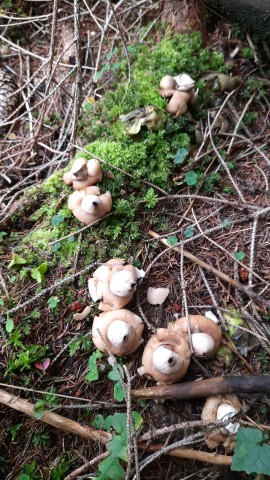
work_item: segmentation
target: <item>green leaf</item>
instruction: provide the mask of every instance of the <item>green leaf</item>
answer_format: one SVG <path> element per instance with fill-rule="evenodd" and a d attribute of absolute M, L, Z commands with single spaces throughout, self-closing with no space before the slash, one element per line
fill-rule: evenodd
<path fill-rule="evenodd" d="M 114 388 L 114 397 L 118 402 L 122 402 L 125 397 L 122 385 L 120 381 L 119 379 L 119 381 L 115 383 Z"/>
<path fill-rule="evenodd" d="M 174 156 L 174 161 L 173 159 L 174 164 L 181 164 L 183 163 L 185 159 L 188 154 L 188 150 L 185 148 L 180 148 Z"/>
<path fill-rule="evenodd" d="M 72 243 L 74 241 L 75 237 L 72 235 L 68 237 L 67 241 L 70 243 Z"/>
<path fill-rule="evenodd" d="M 6 331 L 9 333 L 11 333 L 14 328 L 14 323 L 12 319 L 8 317 L 7 321 L 6 322 Z"/>
<path fill-rule="evenodd" d="M 0 306 L 4 306 L 4 302 L 2 298 L 0 298 Z"/>
<path fill-rule="evenodd" d="M 49 298 L 47 302 L 50 309 L 54 309 L 60 301 L 60 300 L 57 296 L 53 296 Z"/>
<path fill-rule="evenodd" d="M 8 268 L 12 268 L 12 267 L 16 268 L 20 268 L 21 265 L 25 265 L 27 262 L 27 261 L 15 253 L 13 253 L 11 261 L 8 266 Z"/>
<path fill-rule="evenodd" d="M 27 474 L 19 474 L 18 479 L 19 480 L 31 480 L 31 477 Z"/>
<path fill-rule="evenodd" d="M 43 283 L 43 282 L 45 279 L 45 273 L 47 272 L 48 266 L 46 262 L 43 263 L 37 267 L 31 270 L 31 275 L 33 279 L 37 280 L 38 283 Z"/>
<path fill-rule="evenodd" d="M 93 381 L 98 380 L 99 376 L 99 374 L 97 364 L 97 360 L 101 358 L 102 358 L 103 354 L 98 350 L 96 350 L 89 358 L 88 363 L 89 371 L 86 376 L 85 379 L 90 382 Z"/>
<path fill-rule="evenodd" d="M 193 186 L 197 184 L 198 179 L 199 175 L 194 171 L 190 170 L 192 171 L 187 172 L 184 179 L 185 183 L 189 186 Z"/>
<path fill-rule="evenodd" d="M 51 223 L 53 226 L 57 226 L 63 222 L 65 218 L 63 215 L 58 214 L 58 215 L 53 216 L 51 219 Z"/>
<path fill-rule="evenodd" d="M 261 430 L 252 428 L 239 428 L 236 439 L 236 444 L 232 461 L 231 471 L 244 471 L 248 474 L 254 473 L 270 475 L 270 446 L 265 443 L 266 439 L 264 434 Z"/>
<path fill-rule="evenodd" d="M 117 381 L 120 380 L 120 376 L 116 367 L 114 366 L 113 365 L 111 372 L 108 373 L 108 378 L 111 380 Z M 120 365 L 118 365 L 118 368 L 122 375 L 122 376 L 124 375 L 124 371 L 122 366 Z"/>
<path fill-rule="evenodd" d="M 167 242 L 169 246 L 172 246 L 176 244 L 177 242 L 178 244 L 178 240 L 177 237 L 173 236 L 171 236 L 167 238 Z"/>
<path fill-rule="evenodd" d="M 57 242 L 53 245 L 52 250 L 53 253 L 57 251 L 61 248 L 61 242 Z"/>
<path fill-rule="evenodd" d="M 43 400 L 38 400 L 34 405 L 34 416 L 36 419 L 40 419 L 44 416 L 45 412 L 45 404 Z"/>
<path fill-rule="evenodd" d="M 8 234 L 7 233 L 3 231 L 0 231 L 0 242 L 2 242 L 4 236 Z"/>
<path fill-rule="evenodd" d="M 234 253 L 234 256 L 236 260 L 242 261 L 245 257 L 245 253 L 242 251 L 238 251 Z"/>
<path fill-rule="evenodd" d="M 105 420 L 104 419 L 102 415 L 100 414 L 98 414 L 95 418 L 93 422 L 91 422 L 91 426 L 98 429 L 103 429 L 105 428 L 104 425 Z"/>
<path fill-rule="evenodd" d="M 190 238 L 193 237 L 194 233 L 194 227 L 190 226 L 186 228 L 183 233 L 184 233 L 184 237 L 186 238 Z"/>

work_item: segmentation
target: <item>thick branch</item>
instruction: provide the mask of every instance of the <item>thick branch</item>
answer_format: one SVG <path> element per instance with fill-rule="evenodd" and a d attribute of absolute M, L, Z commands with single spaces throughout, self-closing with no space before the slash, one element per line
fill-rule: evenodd
<path fill-rule="evenodd" d="M 132 390 L 131 393 L 132 397 L 138 399 L 187 399 L 205 397 L 212 395 L 220 395 L 232 393 L 266 393 L 270 392 L 270 376 L 228 376 L 224 377 L 219 377 L 198 381 L 180 383 L 168 385 L 164 385 Z"/>
<path fill-rule="evenodd" d="M 266 300 L 262 298 L 255 292 L 249 288 L 232 278 L 208 264 L 199 258 L 188 251 L 184 249 L 183 253 L 184 257 L 185 257 L 191 260 L 196 264 L 200 266 L 204 269 L 212 273 L 219 278 L 233 286 L 244 293 L 255 302 L 260 305 L 266 308 L 270 309 L 270 301 Z M 150 230 L 148 233 L 151 237 L 155 238 L 168 247 L 180 253 L 181 251 L 180 247 L 176 246 L 170 246 L 165 238 L 163 238 L 155 232 Z"/>

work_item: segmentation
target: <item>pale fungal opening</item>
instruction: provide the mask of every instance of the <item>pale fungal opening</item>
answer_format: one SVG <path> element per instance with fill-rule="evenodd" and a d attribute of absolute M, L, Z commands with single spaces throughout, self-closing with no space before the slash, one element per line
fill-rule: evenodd
<path fill-rule="evenodd" d="M 157 347 L 153 353 L 153 357 L 152 359 L 154 367 L 160 372 L 165 374 L 169 374 L 174 373 L 180 370 L 183 364 L 183 360 L 181 356 L 166 347 L 161 345 L 161 346 Z"/>
<path fill-rule="evenodd" d="M 101 201 L 98 196 L 94 195 L 87 195 L 82 199 L 81 206 L 82 210 L 87 213 L 94 213 L 98 205 L 99 206 L 101 203 Z"/>
<path fill-rule="evenodd" d="M 239 413 L 240 412 L 231 405 L 227 404 L 220 404 L 217 410 L 217 415 L 216 413 L 217 420 L 222 421 L 222 423 L 226 423 L 230 418 Z M 232 435 L 236 434 L 240 426 L 239 422 L 233 421 L 232 421 L 220 429 L 222 433 L 228 435 Z"/>
<path fill-rule="evenodd" d="M 128 325 L 126 322 L 119 320 L 114 320 L 109 326 L 107 332 L 107 336 L 109 340 L 114 347 L 118 348 L 122 347 L 125 343 L 129 341 L 133 335 L 134 331 L 132 326 Z"/>
<path fill-rule="evenodd" d="M 215 342 L 213 338 L 209 335 L 205 333 L 194 333 L 191 335 L 193 348 L 194 350 L 194 354 L 197 356 L 203 357 L 207 355 L 214 350 L 215 346 Z"/>
<path fill-rule="evenodd" d="M 90 296 L 94 302 L 95 302 L 101 299 L 103 290 L 102 284 L 100 281 L 96 281 L 96 279 L 92 278 L 91 277 L 88 281 L 88 288 Z"/>
<path fill-rule="evenodd" d="M 122 297 L 124 297 L 128 295 L 136 285 L 136 283 L 134 277 L 130 271 L 126 270 L 122 270 L 122 271 L 114 273 L 111 278 L 110 283 L 110 291 L 115 295 Z"/>

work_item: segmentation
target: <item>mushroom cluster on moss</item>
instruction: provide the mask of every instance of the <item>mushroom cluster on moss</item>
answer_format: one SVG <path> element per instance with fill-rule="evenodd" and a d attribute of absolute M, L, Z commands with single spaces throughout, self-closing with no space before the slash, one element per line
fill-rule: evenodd
<path fill-rule="evenodd" d="M 105 194 L 101 194 L 99 187 L 92 186 L 82 190 L 76 190 L 69 196 L 68 203 L 68 207 L 72 212 L 75 217 L 80 221 L 87 225 L 89 225 L 100 220 L 108 213 L 109 213 L 112 207 L 112 200 L 110 192 L 106 192 Z"/>
<path fill-rule="evenodd" d="M 74 190 L 81 190 L 94 185 L 102 180 L 102 170 L 99 161 L 94 159 L 88 160 L 84 158 L 76 158 L 69 172 L 64 173 L 63 180 L 66 185 L 72 185 Z"/>
<path fill-rule="evenodd" d="M 170 99 L 167 105 L 167 111 L 173 115 L 173 119 L 183 115 L 187 112 L 189 104 L 193 104 L 196 100 L 197 94 L 195 90 L 195 82 L 187 73 L 182 73 L 175 77 L 168 75 L 164 76 L 160 81 L 159 90 L 160 95 L 165 98 Z"/>

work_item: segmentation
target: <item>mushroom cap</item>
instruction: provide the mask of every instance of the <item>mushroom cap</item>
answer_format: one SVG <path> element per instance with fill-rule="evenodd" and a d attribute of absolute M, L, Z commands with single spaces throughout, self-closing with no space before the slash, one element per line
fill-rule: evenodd
<path fill-rule="evenodd" d="M 159 87 L 160 91 L 165 90 L 174 90 L 177 86 L 177 84 L 175 78 L 169 75 L 165 75 L 160 81 L 160 83 Z M 160 94 L 164 96 L 162 93 Z"/>
<path fill-rule="evenodd" d="M 130 302 L 133 296 L 135 289 L 136 280 L 142 276 L 142 272 L 132 265 L 127 264 L 124 259 L 115 258 L 110 260 L 105 264 L 99 267 L 92 275 L 96 282 L 89 281 L 89 292 L 93 299 L 102 292 L 101 298 L 102 300 L 99 305 L 99 310 L 108 311 L 116 309 L 122 309 L 126 304 Z M 93 296 L 91 293 L 91 289 L 94 294 Z"/>
<path fill-rule="evenodd" d="M 232 394 L 229 394 L 223 397 L 219 396 L 220 397 L 211 396 L 207 399 L 203 408 L 201 416 L 202 420 L 213 422 L 217 422 L 217 412 L 220 406 L 225 404 L 227 406 L 234 408 L 236 412 L 240 412 L 242 407 L 238 397 Z M 235 441 L 235 434 L 227 434 L 223 433 L 226 427 L 218 428 L 210 432 L 205 435 L 205 441 L 209 449 L 216 448 L 220 444 L 224 445 L 228 451 L 232 451 L 234 447 Z M 222 414 L 222 408 L 221 411 Z"/>
<path fill-rule="evenodd" d="M 167 384 L 177 382 L 183 377 L 187 370 L 190 363 L 190 352 L 188 343 L 185 337 L 167 329 L 160 328 L 149 340 L 145 347 L 142 359 L 143 370 L 141 367 L 138 371 L 143 371 L 146 376 L 153 379 L 162 384 Z"/>
<path fill-rule="evenodd" d="M 192 343 L 194 351 L 194 355 L 197 356 L 206 358 L 205 357 L 210 353 L 208 352 L 213 352 L 215 348 L 215 342 L 213 338 L 208 334 L 207 333 L 197 332 L 199 333 L 194 333 L 191 335 L 192 339 Z"/>
<path fill-rule="evenodd" d="M 217 420 L 221 420 L 224 424 L 225 423 L 232 417 L 239 413 L 240 412 L 236 408 L 231 405 L 225 403 L 218 406 L 217 412 L 216 416 Z M 231 422 L 221 428 L 221 432 L 224 434 L 231 435 L 236 434 L 238 430 L 240 425 L 239 422 Z"/>
<path fill-rule="evenodd" d="M 209 359 L 215 355 L 220 345 L 222 337 L 222 332 L 220 327 L 213 321 L 209 318 L 204 316 L 198 315 L 189 315 L 190 331 L 192 335 L 192 342 L 194 337 L 195 344 L 193 344 L 194 350 L 195 355 L 202 355 L 202 359 Z M 178 319 L 173 324 L 169 324 L 168 328 L 177 331 L 182 334 L 188 335 L 188 326 L 187 322 L 186 317 L 182 317 Z M 205 340 L 208 338 L 205 336 L 198 336 L 193 337 L 193 335 L 198 333 L 206 334 L 214 339 L 214 344 L 209 342 L 208 343 L 210 349 L 205 351 Z M 200 354 L 196 352 L 203 352 Z M 199 343 L 202 341 L 204 343 Z"/>
<path fill-rule="evenodd" d="M 144 325 L 140 317 L 136 315 L 132 312 L 126 309 L 120 309 L 102 313 L 94 318 L 92 330 L 92 335 L 93 341 L 97 348 L 106 354 L 106 349 L 102 340 L 97 330 L 99 330 L 111 353 L 120 356 L 124 356 L 134 352 L 139 347 L 143 341 L 141 337 L 144 327 Z"/>
<path fill-rule="evenodd" d="M 88 225 L 100 219 L 110 211 L 112 207 L 112 200 L 110 192 L 100 195 L 100 191 L 98 187 L 94 186 L 90 186 L 83 190 L 76 190 L 69 196 L 68 203 L 68 207 L 73 213 L 76 218 L 87 225 Z"/>
<path fill-rule="evenodd" d="M 96 181 L 101 181 L 102 179 L 102 171 L 101 166 L 99 161 L 95 159 L 90 159 L 92 160 L 87 161 L 87 172 L 89 177 L 93 177 L 99 179 Z"/>
<path fill-rule="evenodd" d="M 70 172 L 72 175 L 73 180 L 85 180 L 87 177 L 87 160 L 84 158 L 76 158 L 71 168 Z"/>
<path fill-rule="evenodd" d="M 173 77 L 175 81 L 177 86 L 176 89 L 183 92 L 184 91 L 188 91 L 194 88 L 196 82 L 187 74 L 186 73 L 182 73 L 175 77 Z"/>
<path fill-rule="evenodd" d="M 167 106 L 167 112 L 173 114 L 173 118 L 177 118 L 185 114 L 188 108 L 188 102 L 191 100 L 192 96 L 190 92 L 184 92 L 175 90 L 172 97 Z"/>
<path fill-rule="evenodd" d="M 122 297 L 124 297 L 130 293 L 136 286 L 136 282 L 137 278 L 135 270 L 134 272 L 133 272 L 129 270 L 124 270 L 116 272 L 111 276 L 110 283 L 110 289 L 113 294 Z"/>
<path fill-rule="evenodd" d="M 82 210 L 87 213 L 97 216 L 101 207 L 102 207 L 102 203 L 100 197 L 101 196 L 91 195 L 87 195 L 82 199 L 81 206 Z"/>
<path fill-rule="evenodd" d="M 68 185 L 73 185 L 74 190 L 81 190 L 93 185 L 98 182 L 102 180 L 102 170 L 99 161 L 95 159 L 88 160 L 84 158 L 75 159 L 70 171 L 65 173 L 63 177 L 64 182 Z"/>

